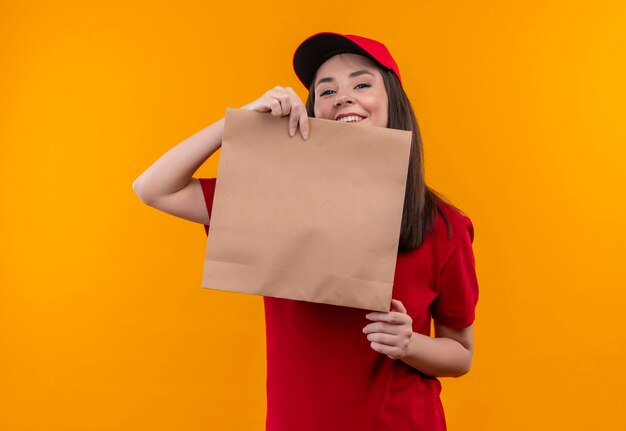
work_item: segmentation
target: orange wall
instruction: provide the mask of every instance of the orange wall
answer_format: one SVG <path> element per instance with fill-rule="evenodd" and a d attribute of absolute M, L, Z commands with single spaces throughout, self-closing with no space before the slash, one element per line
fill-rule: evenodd
<path fill-rule="evenodd" d="M 340 3 L 278 1 L 212 4 L 205 1 L 1 2 L 0 10 L 0 430 L 262 430 L 264 418 L 264 331 L 261 299 L 200 289 L 205 237 L 202 227 L 158 212 L 142 204 L 131 190 L 132 181 L 167 149 L 220 117 L 227 106 L 239 107 L 275 85 L 289 85 L 305 96 L 289 66 L 293 50 L 304 37 L 322 30 L 368 35 L 385 41 L 397 59 L 423 131 L 429 183 L 467 212 L 476 226 L 475 250 L 481 287 L 473 371 L 462 379 L 444 379 L 444 399 L 450 430 L 553 430 L 625 429 L 626 339 L 622 317 L 626 296 L 624 277 L 625 247 L 626 83 L 626 4 L 622 1 L 579 2 L 427 1 Z M 215 176 L 218 159 L 213 156 L 197 176 Z"/>

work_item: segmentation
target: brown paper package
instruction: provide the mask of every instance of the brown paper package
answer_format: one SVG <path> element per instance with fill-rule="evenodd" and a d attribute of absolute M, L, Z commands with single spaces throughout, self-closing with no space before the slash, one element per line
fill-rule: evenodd
<path fill-rule="evenodd" d="M 310 118 L 310 138 L 304 141 L 299 134 L 291 138 L 288 132 L 288 117 L 279 118 L 265 113 L 229 108 L 227 112 L 205 258 L 202 287 L 220 290 L 352 307 L 370 310 L 389 311 L 396 263 L 411 141 L 411 132 Z"/>

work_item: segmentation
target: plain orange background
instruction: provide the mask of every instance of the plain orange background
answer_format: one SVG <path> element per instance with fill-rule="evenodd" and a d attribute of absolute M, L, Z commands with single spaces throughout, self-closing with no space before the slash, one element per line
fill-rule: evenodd
<path fill-rule="evenodd" d="M 420 123 L 425 146 L 427 181 L 471 216 L 476 228 L 475 249 L 481 293 L 475 326 L 476 348 L 472 372 L 459 379 L 443 379 L 443 398 L 450 430 L 553 430 L 626 429 L 625 377 L 626 339 L 624 328 L 626 240 L 625 208 L 626 120 L 626 4 L 622 1 L 492 1 L 312 2 L 100 1 L 3 1 L 0 7 L 0 428 L 4 430 L 262 430 L 264 422 L 265 347 L 261 298 L 201 289 L 205 236 L 202 226 L 160 213 L 143 204 L 132 192 L 132 181 L 167 149 L 221 117 L 226 107 L 240 107 L 275 85 L 291 86 L 305 96 L 291 69 L 291 54 L 300 41 L 319 30 L 359 34 L 384 41 L 397 59 Z M 219 152 L 200 169 L 196 176 L 215 176 Z"/>

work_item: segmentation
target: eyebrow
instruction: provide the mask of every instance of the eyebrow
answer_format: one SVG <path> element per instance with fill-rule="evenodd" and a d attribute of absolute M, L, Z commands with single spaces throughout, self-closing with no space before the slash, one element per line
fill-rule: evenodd
<path fill-rule="evenodd" d="M 353 72 L 348 77 L 353 78 L 361 75 L 366 74 L 373 76 L 375 75 L 370 72 L 371 71 L 365 70 L 361 70 Z M 317 86 L 323 83 L 330 82 L 334 81 L 334 78 L 330 77 L 326 77 L 317 81 L 314 88 L 317 88 Z"/>

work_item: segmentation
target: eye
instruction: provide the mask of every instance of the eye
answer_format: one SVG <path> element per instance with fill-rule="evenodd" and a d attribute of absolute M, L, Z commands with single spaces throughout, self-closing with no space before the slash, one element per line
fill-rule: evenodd
<path fill-rule="evenodd" d="M 319 97 L 325 96 L 331 94 L 335 90 L 327 89 L 320 93 Z"/>
<path fill-rule="evenodd" d="M 356 89 L 367 88 L 371 87 L 371 84 L 367 83 L 360 83 L 355 86 Z"/>

